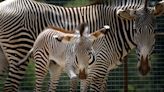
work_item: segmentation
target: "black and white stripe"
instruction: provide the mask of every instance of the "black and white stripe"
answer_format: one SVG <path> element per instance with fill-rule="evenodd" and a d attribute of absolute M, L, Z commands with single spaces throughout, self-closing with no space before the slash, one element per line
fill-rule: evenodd
<path fill-rule="evenodd" d="M 96 73 L 94 69 L 93 75 L 99 75 L 102 79 L 107 73 L 108 67 L 117 65 L 117 61 L 121 60 L 125 56 L 126 56 L 129 51 L 137 46 L 134 40 L 134 34 L 136 34 L 136 31 L 134 31 L 134 20 L 123 20 L 117 16 L 117 11 L 120 9 L 127 9 L 131 8 L 133 9 L 137 9 L 144 4 L 144 0 L 114 0 L 112 4 L 107 5 L 101 4 L 92 5 L 81 7 L 75 7 L 67 8 L 41 3 L 30 0 L 7 0 L 0 3 L 0 20 L 1 18 L 0 27 L 0 39 L 1 43 L 0 44 L 2 49 L 1 53 L 5 55 L 7 60 L 9 64 L 9 75 L 6 81 L 5 86 L 5 91 L 13 91 L 11 92 L 17 91 L 20 80 L 24 77 L 21 77 L 25 74 L 26 64 L 21 65 L 19 70 L 15 65 L 25 56 L 32 46 L 35 40 L 39 34 L 43 29 L 49 25 L 60 27 L 65 29 L 72 30 L 76 28 L 78 24 L 85 22 L 89 25 L 89 30 L 92 31 L 100 28 L 106 25 L 110 25 L 112 31 L 109 32 L 104 41 L 96 41 L 93 47 L 97 49 L 96 52 L 99 57 L 98 61 L 102 64 L 97 65 L 104 68 L 97 68 L 99 69 Z M 152 26 L 148 28 L 153 28 Z M 102 44 L 95 44 L 100 43 Z M 152 25 L 147 25 L 150 26 Z"/>

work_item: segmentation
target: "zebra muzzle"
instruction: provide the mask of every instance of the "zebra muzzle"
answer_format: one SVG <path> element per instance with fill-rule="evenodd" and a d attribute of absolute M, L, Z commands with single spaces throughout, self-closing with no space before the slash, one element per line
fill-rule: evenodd
<path fill-rule="evenodd" d="M 80 69 L 79 75 L 79 79 L 86 79 L 87 78 L 87 74 L 85 73 L 85 69 L 81 70 Z"/>
<path fill-rule="evenodd" d="M 147 74 L 150 70 L 149 61 L 148 60 L 148 56 L 146 56 L 145 60 L 142 55 L 141 59 L 140 63 L 141 62 L 139 67 L 139 71 L 143 76 Z"/>

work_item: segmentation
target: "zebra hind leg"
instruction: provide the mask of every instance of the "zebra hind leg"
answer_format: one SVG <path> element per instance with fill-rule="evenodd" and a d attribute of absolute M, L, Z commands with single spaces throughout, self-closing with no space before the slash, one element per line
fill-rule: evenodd
<path fill-rule="evenodd" d="M 18 88 L 20 84 L 20 82 L 23 78 L 26 72 L 25 69 L 26 71 L 27 65 L 28 62 L 23 63 L 18 69 L 17 64 L 14 63 L 14 61 L 9 61 L 12 63 L 9 63 L 9 68 L 8 72 L 9 70 L 8 76 L 5 82 L 4 91 L 5 92 L 18 92 Z"/>
<path fill-rule="evenodd" d="M 56 89 L 59 81 L 60 76 L 62 72 L 62 69 L 58 64 L 54 63 L 54 61 L 51 62 L 50 60 L 49 68 L 50 76 L 49 87 L 48 92 L 55 92 Z"/>

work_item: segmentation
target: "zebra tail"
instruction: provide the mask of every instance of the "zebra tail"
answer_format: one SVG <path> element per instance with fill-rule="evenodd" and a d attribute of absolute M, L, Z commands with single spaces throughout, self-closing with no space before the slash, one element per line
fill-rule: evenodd
<path fill-rule="evenodd" d="M 17 65 L 19 67 L 22 63 L 26 62 L 28 58 L 31 54 L 33 52 L 33 48 L 31 48 L 31 49 L 27 54 Z"/>

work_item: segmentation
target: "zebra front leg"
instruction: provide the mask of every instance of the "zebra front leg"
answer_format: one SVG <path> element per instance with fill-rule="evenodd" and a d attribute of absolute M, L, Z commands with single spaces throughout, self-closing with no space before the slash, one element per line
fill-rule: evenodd
<path fill-rule="evenodd" d="M 77 88 L 78 82 L 77 84 L 78 80 L 76 77 L 75 79 L 71 79 L 70 82 L 70 92 L 77 92 Z"/>
<path fill-rule="evenodd" d="M 91 92 L 107 92 L 106 89 L 107 85 L 107 81 L 108 77 L 106 76 L 103 78 L 104 77 L 100 78 L 102 77 L 97 78 L 95 77 L 93 81 L 92 81 L 90 86 L 91 88 Z"/>
<path fill-rule="evenodd" d="M 48 71 L 48 60 L 44 61 L 41 61 L 46 59 L 44 57 L 44 59 L 41 57 L 36 59 L 35 67 L 35 71 L 36 79 L 34 92 L 41 92 L 41 89 L 43 81 Z"/>
<path fill-rule="evenodd" d="M 49 88 L 48 92 L 55 92 L 56 89 L 59 81 L 60 76 L 62 72 L 62 66 L 61 68 L 58 64 L 51 62 L 50 63 L 49 67 L 50 77 Z"/>
<path fill-rule="evenodd" d="M 68 56 L 66 60 L 66 63 L 65 68 L 66 66 L 65 70 L 70 79 L 70 86 L 71 84 L 70 88 L 70 92 L 76 92 L 77 84 L 77 80 L 78 82 L 77 77 L 77 76 L 75 72 L 76 71 L 75 68 L 74 64 L 75 64 L 73 61 L 72 57 L 70 57 Z M 72 55 L 71 53 L 70 55 Z"/>
<path fill-rule="evenodd" d="M 85 80 L 81 81 L 80 88 L 80 92 L 87 92 L 89 88 L 90 83 L 91 82 L 86 80 L 84 81 Z M 88 79 L 88 78 L 87 77 L 87 79 Z"/>
<path fill-rule="evenodd" d="M 94 83 L 93 81 L 90 86 L 91 87 L 90 91 L 91 89 L 91 92 L 106 92 L 104 88 L 105 88 L 106 84 L 106 82 L 105 79 L 99 78 L 95 80 L 94 79 Z M 104 82 L 105 84 L 103 84 Z"/>
<path fill-rule="evenodd" d="M 95 67 L 93 67 L 91 68 L 90 73 L 89 73 L 85 83 L 81 92 L 87 92 L 87 91 L 90 85 L 90 87 L 92 92 L 101 92 L 102 88 L 101 90 L 102 83 L 105 83 L 103 82 L 107 79 L 105 79 L 108 73 L 108 66 L 109 66 L 108 62 L 105 62 L 105 64 L 103 60 L 102 62 L 100 61 L 95 63 L 97 64 L 93 66 Z M 103 65 L 103 69 L 102 67 Z"/>
<path fill-rule="evenodd" d="M 70 86 L 71 84 L 70 88 L 70 92 L 76 92 L 77 84 L 78 79 L 77 78 L 77 74 L 76 76 L 75 71 L 72 66 L 67 65 L 66 70 L 67 73 L 70 79 Z"/>
<path fill-rule="evenodd" d="M 77 74 L 74 72 L 76 71 L 75 68 L 73 60 L 74 61 L 72 58 L 73 57 L 69 57 L 66 59 L 66 63 L 65 68 L 66 66 L 65 70 L 67 74 L 71 80 L 77 79 Z M 70 55 L 71 55 L 71 54 L 70 53 Z"/>
<path fill-rule="evenodd" d="M 106 88 L 107 90 L 107 83 L 108 77 L 107 75 L 102 83 L 101 90 L 100 88 L 101 92 L 107 92 Z"/>
<path fill-rule="evenodd" d="M 2 74 L 3 77 L 4 72 L 6 72 L 9 66 L 9 62 L 7 60 L 6 56 L 3 51 L 3 48 L 1 46 L 0 44 L 0 78 Z"/>
<path fill-rule="evenodd" d="M 84 91 L 87 92 L 88 89 L 88 85 L 87 87 L 84 86 L 86 86 L 86 79 L 82 80 L 80 80 L 80 90 L 83 92 L 85 92 L 82 90 L 86 90 Z M 87 89 L 83 89 L 85 88 L 86 88 Z"/>

